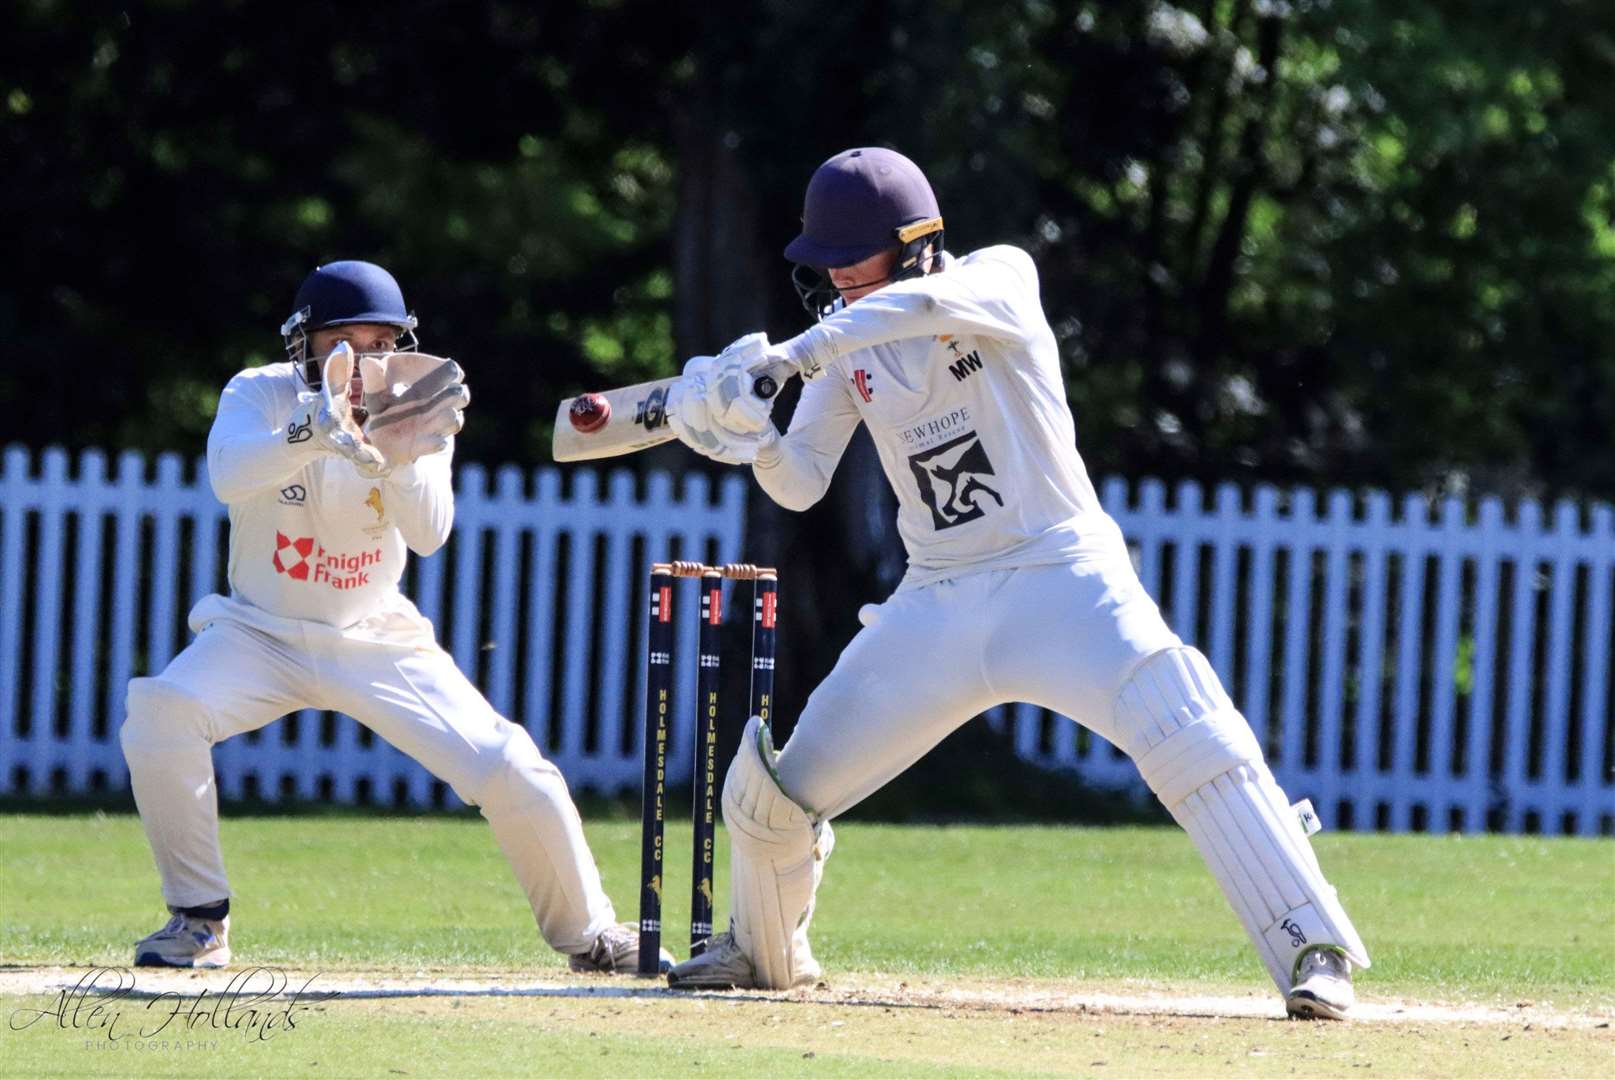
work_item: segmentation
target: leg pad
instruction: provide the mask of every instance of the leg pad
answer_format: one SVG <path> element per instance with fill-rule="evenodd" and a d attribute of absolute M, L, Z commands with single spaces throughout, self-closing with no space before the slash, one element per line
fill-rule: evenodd
<path fill-rule="evenodd" d="M 1259 742 L 1227 696 L 1206 659 L 1193 648 L 1177 647 L 1155 654 L 1140 664 L 1117 697 L 1116 720 L 1143 778 L 1194 841 L 1282 992 L 1288 993 L 1300 955 L 1315 944 L 1339 947 L 1358 967 L 1370 964 L 1365 947 L 1323 875 L 1296 815 L 1265 764 Z"/>
<path fill-rule="evenodd" d="M 743 735 L 740 748 L 726 778 L 723 795 L 723 817 L 731 838 L 731 925 L 736 944 L 752 962 L 758 987 L 784 989 L 818 976 L 808 948 L 806 933 L 823 864 L 833 845 L 833 834 L 827 822 L 816 827 L 808 811 L 790 798 L 779 785 L 773 765 L 775 754 L 767 726 L 757 717 L 751 717 Z"/>

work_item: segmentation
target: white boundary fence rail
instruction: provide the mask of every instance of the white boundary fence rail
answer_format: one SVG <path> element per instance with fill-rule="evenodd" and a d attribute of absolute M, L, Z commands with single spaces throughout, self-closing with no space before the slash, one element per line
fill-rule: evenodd
<path fill-rule="evenodd" d="M 613 789 L 639 783 L 647 551 L 666 557 L 739 562 L 744 531 L 745 481 L 733 475 L 713 491 L 705 476 L 691 473 L 677 488 L 665 473 L 640 483 L 628 472 L 574 471 L 568 489 L 559 470 L 499 469 L 489 490 L 486 470 L 470 464 L 456 471 L 456 525 L 450 544 L 430 558 L 412 560 L 404 584 L 451 654 L 503 715 L 527 727 L 574 787 Z M 0 472 L 0 794 L 77 794 L 128 786 L 118 738 L 128 677 L 161 670 L 190 637 L 184 617 L 197 597 L 227 588 L 227 513 L 208 488 L 204 463 L 163 454 L 151 478 L 140 454 L 123 453 L 111 477 L 103 454 L 86 450 L 72 476 L 66 452 L 46 450 L 36 476 L 27 450 L 11 447 Z M 226 742 L 214 750 L 219 787 L 224 798 L 312 798 L 425 806 L 457 799 L 422 768 L 348 719 L 307 710 Z M 695 656 L 696 621 L 682 618 L 677 633 L 680 656 Z M 690 761 L 690 727 L 673 731 L 672 762 Z M 694 664 L 676 673 L 678 700 L 694 701 Z"/>
<path fill-rule="evenodd" d="M 1523 500 L 1509 517 L 1500 499 L 1442 500 L 1433 519 L 1427 499 L 1332 491 L 1321 509 L 1312 490 L 1219 486 L 1209 507 L 1198 484 L 1162 485 L 1104 483 L 1101 500 L 1128 537 L 1144 584 L 1181 637 L 1200 646 L 1264 743 L 1275 773 L 1292 797 L 1309 796 L 1330 826 L 1358 829 L 1543 832 L 1595 835 L 1615 833 L 1615 705 L 1612 701 L 1612 581 L 1615 577 L 1615 507 L 1558 502 L 1548 523 L 1537 503 Z M 989 721 L 1010 728 L 1020 755 L 1110 786 L 1140 786 L 1135 766 L 1109 744 L 1042 710 L 1017 704 Z"/>
<path fill-rule="evenodd" d="M 1312 797 L 1328 823 L 1342 828 L 1539 831 L 1594 835 L 1615 832 L 1615 704 L 1611 701 L 1615 512 L 1608 504 L 1553 506 L 1550 521 L 1528 500 L 1508 514 L 1498 500 L 1428 502 L 1332 491 L 1321 510 L 1312 491 L 1220 486 L 1208 507 L 1198 485 L 1105 483 L 1102 499 L 1130 538 L 1144 583 L 1180 634 L 1202 647 L 1265 743 L 1276 772 L 1293 797 Z M 620 473 L 501 470 L 459 469 L 455 537 L 441 554 L 413 561 L 405 587 L 438 628 L 440 639 L 505 716 L 525 725 L 574 786 L 629 789 L 639 784 L 646 564 L 651 555 L 730 561 L 743 557 L 745 484 L 733 476 L 712 491 L 703 476 L 636 478 Z M 128 784 L 116 738 L 128 677 L 160 669 L 188 637 L 183 616 L 196 597 L 224 587 L 226 518 L 197 464 L 164 454 L 151 477 L 141 456 L 125 452 L 111 477 L 103 454 L 84 451 L 73 474 L 67 453 L 8 448 L 0 473 L 0 794 L 84 793 Z M 215 755 L 223 795 L 429 805 L 454 798 L 411 761 L 350 721 L 308 710 L 220 746 Z M 1018 754 L 1101 785 L 1138 787 L 1135 767 L 1106 744 L 1045 710 L 1011 705 L 988 720 L 1010 731 Z M 688 763 L 690 725 L 674 723 L 671 763 Z M 694 619 L 679 619 L 679 656 L 694 656 Z M 693 664 L 679 664 L 678 700 L 693 701 Z"/>

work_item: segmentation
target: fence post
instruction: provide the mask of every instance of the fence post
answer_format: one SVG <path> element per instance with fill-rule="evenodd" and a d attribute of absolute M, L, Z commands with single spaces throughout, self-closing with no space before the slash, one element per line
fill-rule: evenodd
<path fill-rule="evenodd" d="M 69 791 L 87 791 L 100 756 L 94 735 L 98 636 L 97 632 L 103 623 L 101 539 L 103 511 L 107 494 L 105 456 L 92 448 L 81 453 L 77 488 L 77 534 L 74 552 L 74 592 L 69 663 L 65 666 L 72 673 L 69 682 L 68 750 L 66 757 Z"/>
<path fill-rule="evenodd" d="M 0 604 L 0 670 L 9 673 L 0 683 L 0 791 L 12 791 L 13 772 L 16 767 L 22 718 L 20 696 L 20 643 L 24 581 L 23 558 L 27 516 L 29 506 L 31 458 L 26 450 L 17 446 L 7 446 L 0 472 L 0 595 L 11 599 Z"/>
<path fill-rule="evenodd" d="M 38 500 L 39 524 L 37 553 L 32 577 L 31 602 L 33 613 L 29 775 L 28 793 L 42 796 L 51 790 L 51 773 L 58 758 L 55 719 L 58 695 L 59 628 L 63 579 L 62 540 L 65 507 L 68 500 L 66 451 L 53 447 L 45 452 Z"/>
<path fill-rule="evenodd" d="M 1609 752 L 1607 718 L 1612 704 L 1609 689 L 1609 644 L 1599 644 L 1600 629 L 1607 634 L 1615 623 L 1611 597 L 1612 581 L 1615 577 L 1615 507 L 1601 505 L 1593 508 L 1590 537 L 1589 576 L 1590 593 L 1587 605 L 1586 637 L 1587 645 L 1585 683 L 1582 695 L 1582 724 L 1579 819 L 1579 833 L 1597 836 L 1602 830 L 1604 821 L 1615 816 L 1615 774 L 1605 768 Z"/>
<path fill-rule="evenodd" d="M 1511 832 L 1522 831 L 1524 825 L 1527 773 L 1529 754 L 1532 638 L 1536 616 L 1534 600 L 1540 530 L 1540 510 L 1535 500 L 1523 500 L 1518 509 L 1514 546 L 1515 556 L 1512 595 L 1509 609 L 1510 633 L 1505 731 L 1502 750 L 1501 787 L 1506 810 L 1504 828 Z"/>

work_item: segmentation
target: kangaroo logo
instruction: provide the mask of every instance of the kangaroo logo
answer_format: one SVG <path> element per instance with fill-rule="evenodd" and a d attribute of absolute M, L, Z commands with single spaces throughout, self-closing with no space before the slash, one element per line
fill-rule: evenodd
<path fill-rule="evenodd" d="M 1005 504 L 1002 496 L 981 478 L 995 476 L 995 471 L 976 433 L 969 433 L 925 452 L 911 456 L 909 462 L 919 487 L 920 496 L 932 513 L 934 526 L 938 529 L 951 528 L 983 517 L 988 509 L 982 499 L 989 496 L 1000 508 Z"/>

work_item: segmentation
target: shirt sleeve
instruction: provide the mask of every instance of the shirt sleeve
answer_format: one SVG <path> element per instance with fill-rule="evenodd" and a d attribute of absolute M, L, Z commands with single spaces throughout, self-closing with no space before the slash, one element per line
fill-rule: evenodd
<path fill-rule="evenodd" d="M 779 346 L 806 371 L 813 371 L 852 351 L 904 339 L 948 334 L 975 335 L 1010 341 L 1024 341 L 1040 320 L 1031 317 L 1041 310 L 1035 265 L 1024 251 L 1008 245 L 983 249 L 940 272 L 891 284 L 826 317 L 814 326 Z"/>
<path fill-rule="evenodd" d="M 217 498 L 227 504 L 241 501 L 266 488 L 283 486 L 295 474 L 321 454 L 313 439 L 289 443 L 287 433 L 260 389 L 239 374 L 224 388 L 207 443 L 207 459 L 210 482 Z"/>
<path fill-rule="evenodd" d="M 764 491 L 780 506 L 795 511 L 807 510 L 822 497 L 861 417 L 842 379 L 821 379 L 803 383 L 803 390 L 788 430 L 774 445 L 761 451 L 753 465 L 753 475 Z"/>
<path fill-rule="evenodd" d="M 431 555 L 447 542 L 453 525 L 454 509 L 452 467 L 453 439 L 448 447 L 440 452 L 424 456 L 411 464 L 394 469 L 385 479 L 386 501 L 394 523 L 410 550 L 421 556 Z"/>

